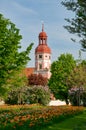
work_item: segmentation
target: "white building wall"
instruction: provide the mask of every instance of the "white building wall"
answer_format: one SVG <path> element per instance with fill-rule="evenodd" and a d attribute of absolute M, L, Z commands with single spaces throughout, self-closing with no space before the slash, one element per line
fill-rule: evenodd
<path fill-rule="evenodd" d="M 38 53 L 36 54 L 35 55 L 35 67 L 36 69 L 34 73 L 36 74 L 40 74 L 39 73 L 43 75 L 45 77 L 46 77 L 50 78 L 51 74 L 50 72 L 51 60 L 51 54 L 45 53 Z M 39 58 L 39 55 L 42 55 L 42 58 Z M 41 63 L 42 67 L 41 69 L 39 68 Z"/>

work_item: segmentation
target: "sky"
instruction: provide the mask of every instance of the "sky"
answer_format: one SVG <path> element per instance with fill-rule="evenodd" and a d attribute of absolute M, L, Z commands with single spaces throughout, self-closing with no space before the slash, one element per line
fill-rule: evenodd
<path fill-rule="evenodd" d="M 56 60 L 57 60 L 60 55 L 63 54 L 69 53 L 72 54 L 75 59 L 78 59 L 79 55 L 79 50 L 81 49 L 81 45 L 78 43 L 73 43 L 75 42 L 71 41 L 71 38 L 75 38 L 77 36 L 69 34 L 64 28 L 63 26 L 69 24 L 63 19 L 74 17 L 74 14 L 71 12 L 67 11 L 65 7 L 61 5 L 61 1 L 63 0 L 0 0 L 0 12 L 5 18 L 10 19 L 10 21 L 14 23 L 19 30 L 20 28 L 20 34 L 22 35 L 21 46 L 22 46 L 21 51 L 25 50 L 30 44 L 30 43 L 34 43 L 34 46 L 33 46 L 29 56 L 30 56 L 31 60 L 30 62 L 29 60 L 27 67 L 34 67 L 35 65 L 35 49 L 38 45 L 38 36 L 39 34 L 42 30 L 42 24 L 44 24 L 44 31 L 47 33 L 48 39 L 47 43 L 49 47 L 50 47 L 52 52 L 52 56 L 51 63 Z M 84 52 L 82 52 L 82 59 L 85 59 L 86 57 L 86 53 Z"/>

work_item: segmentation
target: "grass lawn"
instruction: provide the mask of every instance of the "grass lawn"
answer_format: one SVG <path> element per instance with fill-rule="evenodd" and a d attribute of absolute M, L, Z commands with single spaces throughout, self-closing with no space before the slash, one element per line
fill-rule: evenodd
<path fill-rule="evenodd" d="M 66 119 L 63 121 L 56 123 L 58 124 L 49 125 L 48 127 L 41 129 L 44 130 L 86 130 L 86 108 L 84 112 L 82 113 L 84 114 L 80 114 L 71 118 Z"/>

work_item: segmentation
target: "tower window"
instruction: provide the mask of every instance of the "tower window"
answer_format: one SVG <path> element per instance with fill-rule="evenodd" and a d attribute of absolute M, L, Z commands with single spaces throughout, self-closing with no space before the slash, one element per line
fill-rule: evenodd
<path fill-rule="evenodd" d="M 39 55 L 39 58 L 42 58 L 42 55 Z"/>
<path fill-rule="evenodd" d="M 39 69 L 42 69 L 42 64 L 39 64 Z"/>

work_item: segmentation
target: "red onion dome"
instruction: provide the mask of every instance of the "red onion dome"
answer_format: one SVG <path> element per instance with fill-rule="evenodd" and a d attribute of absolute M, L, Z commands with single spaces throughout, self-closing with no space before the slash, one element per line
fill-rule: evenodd
<path fill-rule="evenodd" d="M 46 45 L 48 44 L 39 44 L 37 48 L 35 49 L 35 53 L 47 53 L 51 54 L 51 49 Z"/>

